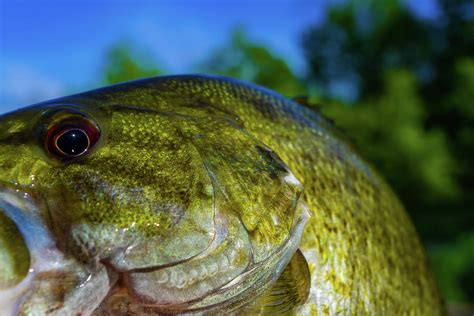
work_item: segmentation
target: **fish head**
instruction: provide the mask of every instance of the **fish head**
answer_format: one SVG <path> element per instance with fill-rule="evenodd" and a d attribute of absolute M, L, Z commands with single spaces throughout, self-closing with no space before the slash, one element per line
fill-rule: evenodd
<path fill-rule="evenodd" d="M 234 301 L 259 289 L 277 277 L 296 249 L 308 213 L 300 200 L 302 186 L 276 154 L 247 131 L 238 116 L 222 109 L 221 104 L 230 100 L 201 90 L 204 78 L 167 77 L 116 86 L 46 102 L 0 116 L 0 209 L 22 235 L 17 248 L 28 247 L 31 264 L 42 261 L 42 270 L 55 269 L 82 271 L 93 271 L 99 266 L 118 276 L 102 292 L 109 296 L 112 288 L 124 288 L 135 303 L 169 311 L 182 311 L 203 309 L 224 304 L 232 305 Z M 58 266 L 52 262 L 45 264 L 45 260 L 75 262 Z M 44 251 L 53 249 L 57 255 L 45 258 Z M 77 284 L 69 290 L 79 291 Z M 90 272 L 87 281 L 95 274 Z"/>

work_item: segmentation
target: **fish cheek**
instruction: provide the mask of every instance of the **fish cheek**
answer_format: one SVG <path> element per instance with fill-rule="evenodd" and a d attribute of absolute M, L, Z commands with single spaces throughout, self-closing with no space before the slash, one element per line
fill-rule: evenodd
<path fill-rule="evenodd" d="M 156 177 L 150 184 L 147 190 L 156 198 L 151 201 L 149 208 L 155 208 L 156 214 L 164 214 L 168 220 L 168 227 L 149 227 L 155 229 L 138 243 L 127 249 L 123 256 L 114 259 L 113 263 L 118 269 L 123 270 L 146 268 L 169 264 L 188 259 L 204 251 L 210 244 L 215 237 L 216 231 L 215 223 L 214 192 L 212 185 L 198 152 L 192 146 L 185 142 L 181 142 L 178 149 L 171 150 L 167 153 L 162 150 L 159 161 L 159 168 L 155 168 Z M 139 202 L 144 206 L 144 199 Z"/>
<path fill-rule="evenodd" d="M 144 117 L 134 117 L 146 127 L 132 129 L 133 133 L 126 131 L 122 128 L 111 129 L 108 142 L 89 159 L 79 163 L 66 166 L 56 173 L 55 178 L 60 178 L 54 200 L 60 201 L 55 207 L 54 217 L 59 221 L 67 220 L 66 224 L 62 223 L 68 242 L 67 249 L 82 257 L 106 259 L 119 271 L 152 267 L 184 260 L 201 252 L 208 247 L 214 236 L 214 216 L 213 191 L 211 183 L 197 151 L 186 142 L 170 134 L 169 138 L 163 137 L 154 145 L 150 140 L 163 133 L 153 130 L 158 126 L 165 129 L 167 121 L 157 122 L 155 117 L 147 117 L 148 113 L 143 113 Z M 68 216 L 61 216 L 60 212 L 66 210 Z M 168 126 L 168 131 L 172 131 L 172 126 Z"/>

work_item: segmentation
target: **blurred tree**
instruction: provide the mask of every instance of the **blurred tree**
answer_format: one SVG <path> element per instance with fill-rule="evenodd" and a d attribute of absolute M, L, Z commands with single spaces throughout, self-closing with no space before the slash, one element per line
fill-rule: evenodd
<path fill-rule="evenodd" d="M 284 59 L 278 57 L 263 45 L 250 41 L 243 30 L 238 28 L 233 33 L 229 42 L 221 48 L 216 50 L 205 62 L 200 65 L 201 72 L 212 73 L 242 79 L 262 85 L 275 90 L 287 96 L 297 96 L 305 93 L 306 89 L 301 80 L 297 78 Z"/>
<path fill-rule="evenodd" d="M 460 56 L 474 56 L 474 42 L 473 7 L 469 0 L 440 0 L 440 16 L 434 20 L 419 20 L 412 12 L 395 0 L 382 1 L 370 0 L 361 1 L 353 0 L 343 2 L 331 8 L 325 23 L 313 27 L 303 35 L 303 42 L 310 68 L 310 77 L 319 85 L 322 93 L 331 96 L 346 96 L 338 87 L 349 88 L 354 91 L 352 100 L 372 95 L 380 91 L 385 70 L 402 66 L 414 72 L 421 86 L 424 97 L 429 96 L 436 100 L 440 95 L 445 95 L 445 90 L 434 93 L 434 86 L 452 87 L 453 65 Z"/>
<path fill-rule="evenodd" d="M 385 74 L 381 95 L 360 103 L 356 106 L 349 106 L 345 104 L 335 103 L 322 107 L 323 112 L 329 116 L 337 118 L 336 123 L 344 128 L 350 135 L 354 135 L 357 143 L 357 147 L 377 165 L 378 169 L 384 170 L 384 175 L 390 180 L 396 181 L 399 186 L 399 193 L 406 198 L 413 198 L 411 205 L 434 195 L 444 198 L 452 196 L 456 193 L 457 187 L 453 176 L 454 162 L 449 152 L 444 134 L 437 130 L 425 130 L 423 125 L 426 115 L 423 105 L 418 95 L 416 81 L 410 72 L 403 70 L 393 70 Z"/>
<path fill-rule="evenodd" d="M 156 65 L 150 61 L 151 58 L 147 57 L 144 51 L 137 52 L 130 43 L 122 42 L 113 46 L 108 50 L 104 67 L 104 82 L 110 84 L 147 77 L 155 76 L 161 74 L 161 70 Z"/>
<path fill-rule="evenodd" d="M 473 302 L 474 296 L 474 274 L 471 272 L 474 265 L 474 233 L 461 235 L 455 243 L 441 246 L 431 250 L 432 262 L 433 269 L 438 278 L 439 285 L 447 298 L 457 301 L 469 301 Z"/>
<path fill-rule="evenodd" d="M 474 234 L 474 104 L 474 5 L 469 0 L 441 0 L 437 1 L 439 12 L 430 19 L 422 19 L 416 16 L 405 6 L 396 0 L 384 1 L 367 0 L 363 1 L 350 0 L 331 7 L 326 22 L 314 26 L 302 36 L 309 67 L 308 82 L 317 85 L 329 104 L 323 110 L 342 127 L 348 129 L 359 144 L 358 148 L 369 160 L 374 162 L 399 194 L 415 222 L 425 243 L 429 245 L 452 242 L 460 243 L 459 235 Z M 443 280 L 452 280 L 445 293 L 449 299 L 461 300 L 469 297 L 459 293 L 473 291 L 462 285 L 461 278 L 473 280 L 474 271 L 465 264 L 439 269 L 440 265 L 448 261 L 447 255 L 465 257 L 467 253 L 437 252 L 437 245 L 431 253 L 435 269 Z M 340 97 L 351 105 L 344 105 L 328 100 Z M 453 246 L 461 251 L 468 251 L 469 247 Z"/>

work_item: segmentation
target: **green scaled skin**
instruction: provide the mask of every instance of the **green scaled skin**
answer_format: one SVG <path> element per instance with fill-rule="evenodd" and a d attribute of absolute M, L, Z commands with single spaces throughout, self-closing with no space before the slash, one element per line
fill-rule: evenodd
<path fill-rule="evenodd" d="M 9 226 L 0 231 L 0 250 L 7 254 L 0 257 L 0 283 L 0 305 L 6 306 L 0 313 L 79 314 L 236 313 L 327 315 L 332 314 L 388 314 L 439 315 L 444 313 L 443 305 L 416 232 L 401 204 L 388 186 L 323 117 L 307 108 L 268 90 L 225 78 L 192 75 L 188 76 L 160 77 L 127 83 L 50 101 L 0 116 L 0 222 Z M 76 156 L 68 156 L 59 150 L 55 130 L 88 129 L 88 148 Z M 25 261 L 31 266 L 25 273 Z"/>

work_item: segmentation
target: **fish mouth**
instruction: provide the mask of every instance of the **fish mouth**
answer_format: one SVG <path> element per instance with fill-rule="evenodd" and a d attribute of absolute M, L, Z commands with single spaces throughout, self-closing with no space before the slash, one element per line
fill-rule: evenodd
<path fill-rule="evenodd" d="M 117 279 L 117 275 L 102 266 L 85 266 L 73 259 L 67 257 L 58 249 L 56 240 L 43 219 L 42 212 L 46 211 L 45 204 L 28 189 L 22 189 L 0 182 L 0 212 L 13 222 L 21 235 L 29 253 L 30 263 L 27 275 L 20 282 L 10 286 L 0 288 L 0 315 L 16 315 L 20 312 L 25 314 L 34 313 L 45 314 L 53 312 L 61 314 L 91 314 L 104 298 Z"/>

